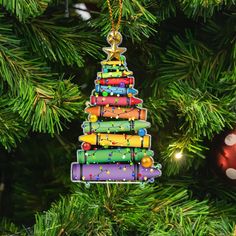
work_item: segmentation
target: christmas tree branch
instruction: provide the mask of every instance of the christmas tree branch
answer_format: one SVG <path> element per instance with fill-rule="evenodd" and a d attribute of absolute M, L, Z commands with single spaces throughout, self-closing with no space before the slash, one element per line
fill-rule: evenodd
<path fill-rule="evenodd" d="M 192 32 L 188 31 L 186 33 L 186 39 L 183 39 L 178 36 L 174 36 L 172 41 L 170 45 L 167 49 L 165 55 L 163 59 L 163 63 L 160 69 L 160 81 L 165 81 L 165 83 L 176 80 L 176 78 L 179 80 L 189 80 L 197 78 L 201 75 L 202 64 L 203 64 L 205 60 L 209 60 L 212 53 L 205 45 L 193 38 Z"/>
<path fill-rule="evenodd" d="M 13 112 L 11 108 L 8 103 L 8 98 L 6 97 L 0 99 L 0 142 L 5 148 L 6 149 L 10 150 L 12 147 L 16 147 L 17 143 L 17 142 L 21 141 L 21 139 L 27 135 L 28 130 L 26 125 L 16 112 Z"/>
<path fill-rule="evenodd" d="M 175 106 L 177 111 L 178 111 L 177 115 L 180 120 L 184 119 L 184 124 L 179 126 L 179 130 L 182 131 L 185 135 L 193 137 L 193 133 L 196 138 L 202 138 L 206 137 L 210 140 L 214 134 L 218 133 L 223 130 L 224 127 L 235 121 L 235 114 L 231 112 L 231 113 L 228 112 L 229 108 L 229 100 L 226 96 L 220 99 L 214 96 L 207 92 L 202 92 L 196 89 L 191 88 L 188 83 L 182 82 L 174 83 L 169 87 L 170 102 Z M 201 122 L 197 121 L 201 120 Z"/>
<path fill-rule="evenodd" d="M 0 50 L 0 62 L 1 60 L 0 66 L 1 70 L 0 71 L 0 76 L 2 80 L 7 82 L 12 91 L 16 93 L 19 87 L 19 83 L 24 81 L 26 82 L 31 74 L 31 70 L 32 66 L 31 61 L 26 61 L 24 57 L 27 53 L 26 48 L 21 46 L 21 40 L 17 38 L 14 34 L 12 29 L 13 25 L 5 20 L 1 18 L 1 24 L 0 33 L 1 31 L 0 39 L 1 43 Z M 1 14 L 1 17 L 5 16 Z"/>
<path fill-rule="evenodd" d="M 31 212 L 41 211 L 48 209 L 51 203 L 52 199 L 58 199 L 59 195 L 63 195 L 68 193 L 70 183 L 70 179 L 68 177 L 68 169 L 64 166 L 69 166 L 74 149 L 72 145 L 65 150 L 61 145 L 56 138 L 52 139 L 49 135 L 40 134 L 34 135 L 34 139 L 27 138 L 17 149 L 17 155 L 13 156 L 14 160 L 11 164 L 12 171 L 11 176 L 14 183 L 12 186 L 12 205 L 14 208 L 14 217 L 18 223 L 24 224 L 24 219 L 29 222 L 33 222 L 34 218 L 34 214 Z M 17 172 L 17 169 L 21 169 L 21 172 Z M 38 143 L 41 143 L 40 148 L 39 147 Z"/>
<path fill-rule="evenodd" d="M 193 0 L 179 0 L 180 4 L 185 14 L 189 17 L 195 18 L 199 17 L 203 17 L 206 21 L 206 19 L 213 16 L 215 12 L 222 10 L 224 8 L 229 8 L 236 3 L 235 2 L 234 0 L 213 0 L 209 1 Z"/>
<path fill-rule="evenodd" d="M 30 123 L 32 127 L 33 131 L 46 132 L 53 134 L 62 131 L 62 120 L 69 121 L 82 111 L 82 108 L 84 101 L 81 96 L 77 86 L 71 83 L 70 80 L 63 80 L 59 81 L 53 80 L 55 81 L 40 83 L 42 84 L 37 83 L 37 86 L 32 88 L 29 93 L 29 97 L 25 97 L 22 93 L 21 97 L 14 100 L 14 110 L 18 111 L 19 113 L 25 121 Z"/>
<path fill-rule="evenodd" d="M 64 65 L 76 65 L 80 67 L 84 64 L 83 56 L 85 53 L 97 58 L 101 54 L 98 50 L 100 46 L 96 37 L 87 33 L 80 27 L 75 27 L 59 25 L 55 22 L 52 21 L 53 19 L 48 20 L 44 19 L 36 19 L 27 24 L 21 24 L 18 29 L 21 35 L 25 40 L 27 44 L 31 47 L 33 51 L 46 60 L 53 62 L 59 62 Z"/>
<path fill-rule="evenodd" d="M 16 226 L 14 223 L 10 222 L 11 221 L 5 218 L 3 218 L 2 220 L 1 218 L 0 225 L 0 231 L 1 235 L 6 236 L 10 235 L 19 236 L 17 235 L 21 236 L 25 236 L 29 235 L 26 230 L 22 229 L 21 228 Z"/>
<path fill-rule="evenodd" d="M 155 30 L 154 26 L 157 22 L 157 18 L 147 9 L 151 6 L 150 5 L 149 1 L 139 1 L 134 0 L 130 1 L 123 1 L 123 5 L 122 18 L 120 30 L 125 35 L 130 38 L 135 42 L 140 41 L 142 37 L 148 37 L 153 34 L 157 30 Z M 104 2 L 101 6 L 102 8 L 102 12 L 105 12 L 105 14 L 102 13 L 99 17 L 91 21 L 94 28 L 98 28 L 102 30 L 102 34 L 106 36 L 109 31 L 111 26 L 110 23 L 109 14 L 107 14 L 108 9 L 107 8 L 107 3 Z M 117 19 L 119 14 L 119 8 L 118 4 L 113 3 L 112 7 L 113 11 L 114 18 Z"/>
<path fill-rule="evenodd" d="M 144 101 L 144 107 L 149 110 L 148 111 L 149 117 L 151 120 L 152 125 L 156 127 L 155 128 L 159 127 L 163 127 L 166 122 L 170 116 L 169 107 L 167 102 L 163 99 L 159 99 L 152 97 L 149 98 L 145 100 L 147 101 Z"/>
<path fill-rule="evenodd" d="M 48 6 L 48 3 L 50 3 L 50 0 L 39 0 L 41 1 L 35 0 L 28 0 L 27 3 L 20 0 L 10 0 L 6 1 L 4 0 L 0 0 L 0 4 L 5 7 L 7 11 L 8 11 L 12 14 L 16 15 L 19 21 L 24 21 L 28 19 L 29 18 L 35 17 L 40 15 L 45 11 Z"/>
<path fill-rule="evenodd" d="M 114 232 L 121 234 L 127 234 L 133 232 L 137 232 L 141 235 L 158 235 L 169 235 L 170 231 L 174 235 L 190 235 L 196 231 L 198 236 L 205 231 L 209 234 L 225 232 L 230 234 L 233 230 L 233 223 L 225 216 L 223 221 L 217 211 L 211 212 L 209 202 L 205 200 L 201 201 L 195 200 L 190 198 L 187 191 L 179 188 L 164 186 L 159 186 L 155 188 L 149 186 L 144 189 L 140 189 L 134 186 L 123 186 L 125 185 L 116 186 L 110 185 L 110 194 L 108 197 L 106 186 L 97 185 L 88 190 L 76 187 L 76 192 L 72 195 L 62 199 L 57 203 L 52 205 L 51 209 L 44 214 L 36 215 L 36 223 L 34 229 L 34 233 L 40 235 L 57 235 L 61 232 L 71 235 L 93 235 L 101 232 L 105 235 L 110 235 Z M 225 225 L 220 229 L 219 224 Z"/>

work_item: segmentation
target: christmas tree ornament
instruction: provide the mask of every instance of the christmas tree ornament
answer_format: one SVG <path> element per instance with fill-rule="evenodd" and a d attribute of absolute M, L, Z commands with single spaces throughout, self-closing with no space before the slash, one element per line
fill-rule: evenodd
<path fill-rule="evenodd" d="M 142 107 L 143 100 L 133 96 L 139 93 L 134 87 L 135 79 L 133 76 L 133 72 L 128 70 L 125 57 L 122 55 L 127 49 L 119 46 L 122 41 L 122 36 L 118 30 L 121 21 L 122 1 L 119 0 L 120 6 L 119 18 L 116 28 L 112 15 L 112 9 L 109 0 L 107 0 L 109 8 L 112 25 L 112 30 L 107 37 L 107 41 L 110 46 L 102 49 L 107 53 L 107 59 L 101 62 L 102 67 L 101 71 L 97 73 L 97 77 L 95 81 L 95 87 L 90 97 L 90 102 L 84 111 L 89 114 L 88 121 L 83 122 L 82 127 L 84 135 L 79 136 L 79 141 L 83 142 L 81 150 L 77 150 L 77 162 L 71 163 L 71 179 L 73 182 L 96 183 L 138 183 L 153 182 L 155 178 L 161 176 L 161 164 L 154 165 L 154 153 L 151 149 L 151 137 L 147 132 L 146 128 L 150 128 L 150 123 L 146 121 L 147 115 L 147 110 Z M 106 120 L 101 120 L 104 116 Z"/>
<path fill-rule="evenodd" d="M 219 141 L 218 141 L 216 150 L 214 152 L 213 158 L 217 159 L 216 160 L 216 164 L 218 169 L 225 178 L 236 183 L 236 129 L 233 130 L 220 137 Z"/>

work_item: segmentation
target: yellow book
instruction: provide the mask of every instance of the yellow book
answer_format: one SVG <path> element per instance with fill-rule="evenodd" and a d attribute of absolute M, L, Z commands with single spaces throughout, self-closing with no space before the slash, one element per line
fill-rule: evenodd
<path fill-rule="evenodd" d="M 132 147 L 149 148 L 151 143 L 151 137 L 150 135 L 146 135 L 142 137 L 137 135 L 121 134 L 114 134 L 100 133 L 96 134 L 94 133 L 87 135 L 83 135 L 79 137 L 79 141 L 84 142 L 90 143 L 92 145 L 111 146 L 130 147 Z"/>
<path fill-rule="evenodd" d="M 123 65 L 123 62 L 121 61 L 102 61 L 101 64 L 104 65 Z"/>

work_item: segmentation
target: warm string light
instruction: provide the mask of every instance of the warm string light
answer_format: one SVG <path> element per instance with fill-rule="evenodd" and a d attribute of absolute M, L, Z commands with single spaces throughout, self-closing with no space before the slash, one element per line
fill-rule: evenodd
<path fill-rule="evenodd" d="M 179 151 L 175 153 L 174 156 L 176 159 L 181 159 L 183 157 L 183 153 L 180 151 Z"/>

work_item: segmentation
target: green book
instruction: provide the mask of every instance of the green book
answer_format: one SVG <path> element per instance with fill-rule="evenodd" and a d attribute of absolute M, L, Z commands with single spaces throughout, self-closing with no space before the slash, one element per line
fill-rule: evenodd
<path fill-rule="evenodd" d="M 153 151 L 149 149 L 133 148 L 116 148 L 112 149 L 92 150 L 87 151 L 81 150 L 77 150 L 77 162 L 82 163 L 80 164 L 88 163 L 86 164 L 93 163 L 105 163 L 126 162 L 138 162 L 145 156 L 153 156 L 154 152 Z"/>

